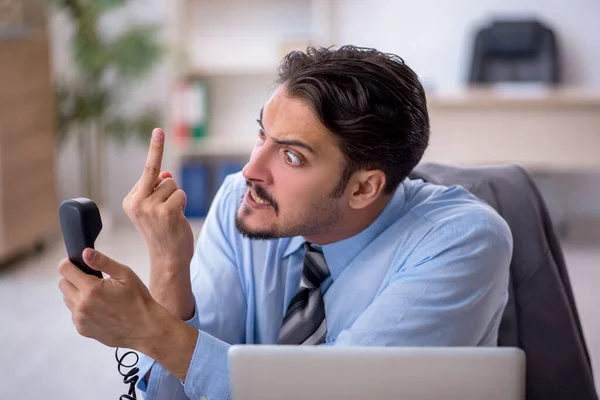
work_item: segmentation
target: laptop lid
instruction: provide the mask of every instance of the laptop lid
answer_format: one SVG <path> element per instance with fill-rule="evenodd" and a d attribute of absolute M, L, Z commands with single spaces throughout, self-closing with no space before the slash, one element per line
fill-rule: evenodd
<path fill-rule="evenodd" d="M 521 349 L 504 347 L 350 347 L 259 345 L 236 345 L 229 348 L 228 359 L 233 400 L 353 399 L 412 400 L 438 399 L 485 400 L 523 400 L 525 396 L 525 355 Z"/>

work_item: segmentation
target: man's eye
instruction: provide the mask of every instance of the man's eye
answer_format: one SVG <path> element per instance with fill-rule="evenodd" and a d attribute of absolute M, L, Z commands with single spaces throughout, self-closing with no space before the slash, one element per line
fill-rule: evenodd
<path fill-rule="evenodd" d="M 286 162 L 291 165 L 296 166 L 302 165 L 302 161 L 297 155 L 292 152 L 288 150 L 284 151 Z"/>
<path fill-rule="evenodd" d="M 263 141 L 264 142 L 266 138 L 266 134 L 265 133 L 261 128 L 258 133 L 258 136 L 259 140 Z"/>

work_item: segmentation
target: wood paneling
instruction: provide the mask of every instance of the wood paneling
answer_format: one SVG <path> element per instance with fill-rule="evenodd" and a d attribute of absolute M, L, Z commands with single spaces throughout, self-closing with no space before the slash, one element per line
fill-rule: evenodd
<path fill-rule="evenodd" d="M 53 86 L 51 80 L 48 37 L 46 29 L 44 2 L 40 0 L 24 0 L 25 19 L 29 24 L 22 35 L 8 36 L 0 39 L 0 262 L 41 241 L 58 230 L 58 202 L 55 185 L 55 156 L 56 148 Z"/>
<path fill-rule="evenodd" d="M 9 96 L 17 96 L 24 93 L 31 93 L 37 90 L 48 91 L 52 92 L 51 75 L 49 61 L 49 44 L 46 30 L 41 28 L 28 29 L 28 32 L 23 36 L 5 39 L 0 42 L 0 85 L 2 97 Z"/>
<path fill-rule="evenodd" d="M 2 135 L 0 135 L 0 147 L 11 147 L 31 137 L 37 137 L 41 134 L 54 135 L 54 130 L 48 128 L 53 126 L 55 118 L 53 103 L 54 100 L 47 87 L 41 90 L 37 90 L 30 92 L 21 92 L 13 96 L 6 96 L 0 93 L 0 131 L 2 131 Z M 47 131 L 42 133 L 39 131 Z"/>

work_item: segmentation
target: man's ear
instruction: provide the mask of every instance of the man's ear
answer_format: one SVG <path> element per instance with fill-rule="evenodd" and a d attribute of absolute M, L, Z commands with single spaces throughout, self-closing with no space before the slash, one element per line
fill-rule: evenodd
<path fill-rule="evenodd" d="M 355 172 L 350 181 L 350 187 L 353 191 L 350 193 L 349 204 L 351 208 L 358 209 L 362 209 L 372 204 L 382 193 L 386 183 L 386 177 L 384 171 L 377 169 L 372 170 L 363 170 Z"/>

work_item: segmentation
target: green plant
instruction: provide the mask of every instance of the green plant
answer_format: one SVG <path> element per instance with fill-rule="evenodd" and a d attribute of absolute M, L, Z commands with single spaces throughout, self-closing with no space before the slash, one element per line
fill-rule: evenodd
<path fill-rule="evenodd" d="M 106 139 L 112 137 L 123 143 L 131 138 L 148 139 L 153 128 L 158 126 L 160 111 L 154 108 L 146 108 L 133 115 L 124 111 L 122 105 L 126 102 L 129 89 L 149 73 L 161 58 L 162 50 L 156 36 L 158 29 L 156 25 L 144 23 L 132 24 L 117 35 L 109 35 L 101 32 L 100 23 L 103 16 L 123 6 L 129 0 L 46 0 L 56 8 L 67 12 L 73 24 L 74 32 L 70 44 L 73 72 L 63 77 L 57 76 L 56 85 L 59 143 L 63 143 L 72 135 L 77 135 L 80 163 L 86 196 L 102 204 L 102 174 L 105 155 Z"/>

